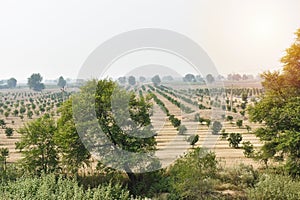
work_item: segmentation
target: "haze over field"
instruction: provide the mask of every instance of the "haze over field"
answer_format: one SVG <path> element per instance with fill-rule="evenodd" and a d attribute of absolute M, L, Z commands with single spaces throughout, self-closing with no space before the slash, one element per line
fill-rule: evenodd
<path fill-rule="evenodd" d="M 113 36 L 124 32 L 141 28 L 160 28 L 175 31 L 187 36 L 203 47 L 215 64 L 219 72 L 224 75 L 231 73 L 245 73 L 255 75 L 269 69 L 278 69 L 282 65 L 278 62 L 285 50 L 292 42 L 294 37 L 293 33 L 300 25 L 300 1 L 296 0 L 281 1 L 277 0 L 253 1 L 228 0 L 224 1 L 216 0 L 208 1 L 200 0 L 182 1 L 177 0 L 153 1 L 146 2 L 137 0 L 112 2 L 108 1 L 91 1 L 84 3 L 77 1 L 34 1 L 1 1 L 0 6 L 0 21 L 1 25 L 0 50 L 1 57 L 0 64 L 2 70 L 0 79 L 7 79 L 14 76 L 20 83 L 33 73 L 40 73 L 46 79 L 57 79 L 61 74 L 65 77 L 76 78 L 80 68 L 90 53 L 99 45 Z M 183 66 L 168 66 L 177 70 Z"/>

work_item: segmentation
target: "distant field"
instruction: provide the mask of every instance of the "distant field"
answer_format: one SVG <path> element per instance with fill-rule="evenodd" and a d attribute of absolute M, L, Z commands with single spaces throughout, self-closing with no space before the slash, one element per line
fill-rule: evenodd
<path fill-rule="evenodd" d="M 197 89 L 203 89 L 206 87 L 195 84 L 179 83 L 173 83 L 171 84 L 164 84 L 165 90 L 154 88 L 152 84 L 148 85 L 144 85 L 140 84 L 134 87 L 126 87 L 130 90 L 134 90 L 145 96 L 150 91 L 162 101 L 171 114 L 180 120 L 188 129 L 184 134 L 178 134 L 178 130 L 172 124 L 168 117 L 158 105 L 153 100 L 153 111 L 152 122 L 157 133 L 156 137 L 158 150 L 157 155 L 162 158 L 161 162 L 166 165 L 191 148 L 190 144 L 185 140 L 192 135 L 199 134 L 199 140 L 195 146 L 203 146 L 204 141 L 211 136 L 214 143 L 208 145 L 210 150 L 214 151 L 219 159 L 221 164 L 225 166 L 233 166 L 239 163 L 244 163 L 259 166 L 253 160 L 245 157 L 241 148 L 236 149 L 229 147 L 228 141 L 222 138 L 221 134 L 212 136 L 211 131 L 205 122 L 200 123 L 195 117 L 197 113 L 205 119 L 209 119 L 212 113 L 212 108 L 219 100 L 215 101 L 211 99 L 210 95 Z M 5 121 L 6 127 L 13 128 L 15 133 L 10 137 L 5 136 L 5 128 L 0 129 L 0 147 L 8 147 L 10 152 L 8 162 L 15 162 L 21 158 L 21 153 L 15 149 L 15 143 L 20 140 L 20 136 L 17 131 L 21 127 L 26 123 L 37 118 L 43 114 L 48 113 L 56 118 L 60 116 L 57 110 L 63 101 L 68 98 L 69 93 L 78 91 L 78 88 L 72 88 L 68 89 L 67 94 L 63 94 L 59 88 L 46 89 L 41 92 L 35 92 L 26 88 L 19 88 L 11 90 L 0 90 L 0 118 Z M 241 133 L 243 137 L 243 141 L 250 141 L 256 149 L 262 145 L 259 140 L 251 132 L 260 126 L 260 125 L 249 122 L 247 112 L 244 116 L 240 113 L 246 110 L 240 106 L 243 102 L 241 98 L 241 93 L 247 93 L 247 106 L 253 103 L 252 100 L 258 97 L 262 93 L 260 83 L 247 81 L 235 82 L 223 81 L 226 91 L 224 92 L 227 102 L 222 111 L 224 116 L 221 120 L 226 133 Z M 228 102 L 231 98 L 230 94 L 233 87 L 233 108 L 227 109 L 231 102 Z M 243 120 L 243 126 L 237 127 L 236 120 Z M 230 121 L 226 120 L 226 116 L 232 116 L 234 120 Z M 245 127 L 247 125 L 253 129 L 249 133 Z M 183 106 L 174 105 L 174 99 Z M 200 103 L 203 107 L 199 108 Z M 4 115 L 9 112 L 8 116 Z"/>

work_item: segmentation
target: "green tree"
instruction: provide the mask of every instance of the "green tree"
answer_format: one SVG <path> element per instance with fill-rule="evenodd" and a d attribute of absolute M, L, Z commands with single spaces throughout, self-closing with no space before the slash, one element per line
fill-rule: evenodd
<path fill-rule="evenodd" d="M 11 137 L 13 134 L 13 130 L 14 132 L 13 128 L 6 128 L 5 131 L 5 133 L 7 137 Z"/>
<path fill-rule="evenodd" d="M 10 114 L 10 112 L 6 111 L 4 114 L 5 117 L 7 118 Z"/>
<path fill-rule="evenodd" d="M 250 158 L 248 157 L 253 157 L 254 155 L 254 149 L 253 144 L 249 141 L 241 143 L 243 144 L 242 148 L 244 149 L 244 152 L 243 152 L 245 156 L 245 157 Z"/>
<path fill-rule="evenodd" d="M 136 84 L 136 80 L 134 76 L 129 76 L 128 79 L 128 83 L 133 86 L 134 85 Z"/>
<path fill-rule="evenodd" d="M 209 199 L 208 197 L 213 196 L 212 192 L 214 183 L 213 179 L 216 175 L 217 171 L 217 162 L 216 157 L 214 153 L 209 153 L 204 150 L 199 148 L 196 148 L 184 156 L 176 160 L 174 165 L 171 166 L 169 172 L 170 185 L 171 187 L 170 196 L 175 197 L 169 199 Z"/>
<path fill-rule="evenodd" d="M 266 125 L 254 132 L 264 143 L 264 144 L 257 156 L 266 163 L 267 163 L 269 159 L 279 160 L 285 160 L 285 168 L 292 176 L 300 176 L 300 120 L 299 116 L 300 110 L 300 70 L 299 66 L 300 54 L 300 28 L 296 34 L 297 37 L 295 42 L 286 51 L 286 55 L 280 60 L 283 64 L 283 68 L 282 72 L 277 71 L 273 72 L 265 72 L 261 75 L 263 79 L 262 84 L 266 93 L 259 102 L 255 103 L 254 107 L 249 107 L 249 114 L 251 121 L 263 123 Z"/>
<path fill-rule="evenodd" d="M 240 129 L 243 125 L 243 120 L 237 120 L 236 123 L 236 124 Z"/>
<path fill-rule="evenodd" d="M 220 130 L 221 130 L 223 126 L 222 126 L 221 122 L 217 121 L 214 121 L 212 127 L 212 133 L 214 134 L 218 134 Z"/>
<path fill-rule="evenodd" d="M 116 168 L 123 169 L 127 174 L 131 185 L 135 183 L 137 179 L 137 175 L 134 170 L 138 169 L 140 171 L 150 170 L 161 165 L 154 155 L 156 142 L 154 136 L 155 135 L 150 123 L 150 110 L 151 106 L 150 99 L 146 98 L 138 98 L 133 92 L 129 92 L 121 88 L 114 82 L 110 80 L 94 80 L 88 82 L 74 98 L 72 108 L 76 118 L 75 124 L 77 129 L 81 130 L 79 134 L 84 133 L 85 135 L 81 138 L 85 146 L 91 147 L 90 151 L 95 152 L 99 155 L 101 163 L 113 165 Z M 128 152 L 134 152 L 134 154 L 128 154 Z M 100 124 L 101 130 L 97 128 Z M 100 143 L 95 146 L 95 142 Z M 89 138 L 96 138 L 92 140 Z"/>
<path fill-rule="evenodd" d="M 0 119 L 0 125 L 2 129 L 5 128 L 6 124 L 4 120 L 2 119 Z"/>
<path fill-rule="evenodd" d="M 197 135 L 191 135 L 187 140 L 192 147 L 194 148 L 194 145 L 198 142 L 199 138 L 199 135 L 195 134 Z"/>
<path fill-rule="evenodd" d="M 238 148 L 239 143 L 242 141 L 242 135 L 239 133 L 230 133 L 229 138 L 227 139 L 229 142 L 229 146 L 231 147 Z"/>
<path fill-rule="evenodd" d="M 49 115 L 44 115 L 43 117 L 39 118 L 34 121 L 28 123 L 22 128 L 18 131 L 21 135 L 21 139 L 18 148 L 22 150 L 23 157 L 20 162 L 21 162 L 22 166 L 26 171 L 34 173 L 49 173 L 54 171 L 57 169 L 58 161 L 58 157 L 56 147 L 53 138 L 54 134 L 57 130 L 55 122 Z"/>
<path fill-rule="evenodd" d="M 9 88 L 15 88 L 17 84 L 17 80 L 14 78 L 10 78 L 7 82 Z"/>
<path fill-rule="evenodd" d="M 43 79 L 41 75 L 38 72 L 37 74 L 35 73 L 31 75 L 28 79 L 28 83 L 27 83 L 30 89 L 33 89 L 35 91 L 42 91 L 45 87 L 43 83 L 41 83 Z"/>
<path fill-rule="evenodd" d="M 66 80 L 62 77 L 64 76 L 60 76 L 58 80 L 58 81 L 57 85 L 62 88 L 64 88 L 66 85 Z"/>
<path fill-rule="evenodd" d="M 77 132 L 74 121 L 72 113 L 72 99 L 68 99 L 59 109 L 61 115 L 57 122 L 58 130 L 54 134 L 54 139 L 56 146 L 57 144 L 59 154 L 61 155 L 60 158 L 63 170 L 68 173 L 74 174 L 78 173 L 78 171 L 81 167 L 88 166 L 89 162 L 90 154 L 83 144 Z"/>
<path fill-rule="evenodd" d="M 248 132 L 248 133 L 253 129 L 248 125 L 245 126 Z"/>
<path fill-rule="evenodd" d="M 231 124 L 233 120 L 233 116 L 227 116 L 227 121 L 230 121 Z"/>
<path fill-rule="evenodd" d="M 161 83 L 161 79 L 160 79 L 159 75 L 154 75 L 156 76 L 152 77 L 152 79 L 151 79 L 154 84 L 155 85 L 159 85 Z"/>
<path fill-rule="evenodd" d="M 208 83 L 212 83 L 216 80 L 215 79 L 212 74 L 207 74 L 206 76 L 206 80 Z"/>

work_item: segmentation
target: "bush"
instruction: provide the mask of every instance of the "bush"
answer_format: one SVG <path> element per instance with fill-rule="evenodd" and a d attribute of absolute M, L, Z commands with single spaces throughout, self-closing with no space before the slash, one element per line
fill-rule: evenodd
<path fill-rule="evenodd" d="M 121 184 L 114 184 L 110 183 L 106 185 L 100 185 L 96 188 L 84 190 L 82 186 L 79 186 L 76 180 L 74 179 L 63 178 L 62 176 L 58 177 L 52 174 L 48 175 L 43 175 L 40 177 L 28 178 L 21 178 L 16 181 L 9 181 L 6 185 L 2 184 L 1 189 L 1 193 L 0 199 L 26 199 L 30 200 L 41 199 L 98 199 L 130 199 L 129 190 L 122 188 Z"/>
<path fill-rule="evenodd" d="M 192 144 L 193 148 L 194 146 L 198 141 L 199 139 L 199 135 L 195 134 L 197 135 L 191 135 L 187 140 L 191 146 Z"/>
<path fill-rule="evenodd" d="M 246 157 L 248 158 L 253 156 L 254 152 L 254 148 L 252 143 L 249 141 L 241 143 L 243 144 L 243 146 L 244 152 L 243 152 L 245 156 Z"/>
<path fill-rule="evenodd" d="M 227 139 L 229 142 L 229 146 L 231 147 L 238 148 L 239 143 L 242 141 L 242 135 L 239 133 L 230 133 L 229 138 Z"/>
<path fill-rule="evenodd" d="M 248 187 L 252 187 L 258 182 L 259 176 L 258 171 L 254 170 L 255 169 L 251 166 L 241 164 L 236 167 L 235 167 L 225 170 L 225 172 L 221 173 L 220 174 L 220 180 L 226 183 L 229 183 L 235 186 L 239 190 L 241 190 Z"/>
<path fill-rule="evenodd" d="M 266 174 L 261 176 L 259 181 L 255 186 L 254 188 L 251 188 L 247 190 L 247 195 L 248 199 L 259 199 L 286 200 L 296 200 L 300 199 L 300 181 L 293 180 L 290 177 L 281 175 Z"/>
<path fill-rule="evenodd" d="M 197 148 L 184 156 L 176 160 L 174 165 L 170 167 L 169 174 L 171 190 L 168 199 L 200 199 L 207 198 L 212 195 L 213 191 L 213 180 L 217 172 L 217 162 L 216 157 L 214 153 L 209 153 L 202 149 Z"/>
<path fill-rule="evenodd" d="M 11 137 L 13 134 L 13 130 L 14 132 L 13 128 L 6 128 L 5 131 L 5 133 L 7 137 Z"/>

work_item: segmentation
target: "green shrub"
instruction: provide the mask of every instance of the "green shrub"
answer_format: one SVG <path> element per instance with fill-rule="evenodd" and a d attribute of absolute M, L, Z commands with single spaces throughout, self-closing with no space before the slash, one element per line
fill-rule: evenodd
<path fill-rule="evenodd" d="M 227 139 L 229 142 L 229 146 L 234 148 L 238 148 L 239 143 L 242 141 L 242 135 L 239 133 L 230 133 L 229 138 Z"/>
<path fill-rule="evenodd" d="M 47 199 L 49 200 L 54 199 L 94 199 L 120 199 L 125 200 L 130 199 L 130 195 L 127 189 L 122 188 L 121 184 L 114 184 L 110 183 L 105 185 L 100 185 L 96 188 L 84 190 L 82 186 L 79 186 L 76 180 L 74 179 L 63 178 L 63 176 L 57 177 L 53 174 L 48 175 L 43 175 L 40 177 L 28 178 L 21 178 L 16 181 L 11 181 L 6 184 L 2 184 L 1 189 L 1 193 L 0 199 L 20 199 L 24 200 Z"/>
<path fill-rule="evenodd" d="M 243 144 L 243 146 L 244 152 L 243 152 L 245 156 L 245 157 L 249 158 L 254 156 L 254 149 L 253 144 L 249 141 L 241 143 Z"/>
<path fill-rule="evenodd" d="M 300 199 L 300 181 L 293 180 L 293 179 L 287 176 L 279 175 L 267 174 L 260 176 L 260 181 L 256 184 L 254 188 L 251 188 L 247 190 L 247 195 L 248 199 L 253 199 L 270 200 L 268 199 L 277 200 L 296 200 Z"/>
<path fill-rule="evenodd" d="M 217 172 L 217 162 L 215 154 L 211 153 L 199 148 L 198 147 L 184 156 L 176 160 L 175 164 L 170 167 L 169 174 L 171 190 L 168 199 L 199 199 L 208 198 L 213 192 L 213 179 Z"/>

